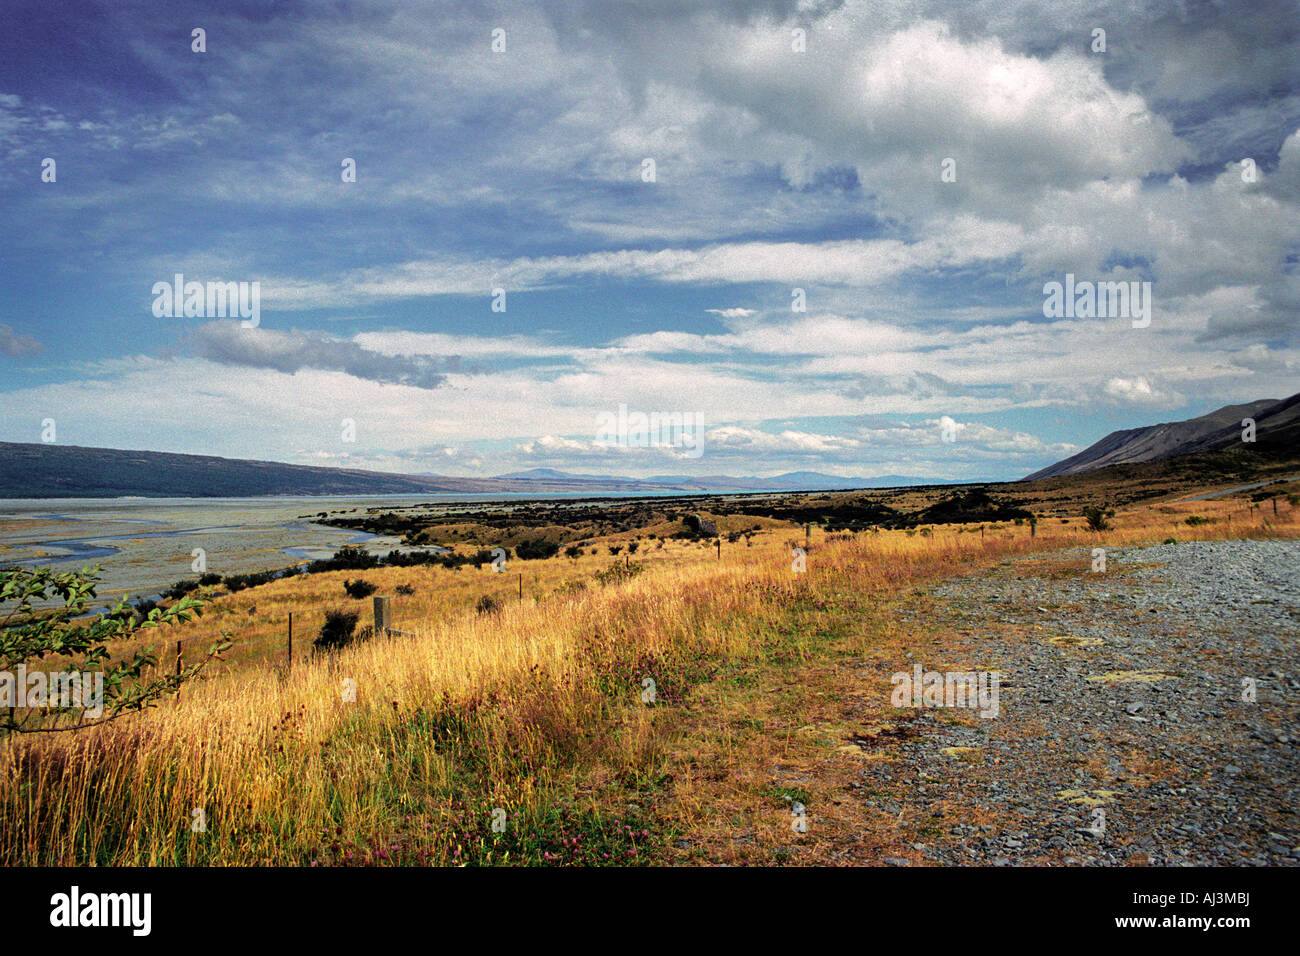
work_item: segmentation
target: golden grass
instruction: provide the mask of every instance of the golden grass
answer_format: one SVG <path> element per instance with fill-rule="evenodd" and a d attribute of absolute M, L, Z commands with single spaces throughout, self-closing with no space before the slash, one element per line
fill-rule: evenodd
<path fill-rule="evenodd" d="M 623 862 L 674 857 L 667 842 L 683 835 L 708 848 L 743 830 L 756 852 L 777 852 L 800 837 L 789 828 L 788 803 L 768 793 L 771 763 L 832 759 L 851 765 L 838 730 L 818 734 L 818 713 L 830 726 L 843 716 L 850 687 L 808 684 L 825 656 L 861 653 L 880 640 L 902 645 L 932 639 L 897 627 L 872 611 L 911 584 L 977 568 L 1031 550 L 1298 532 L 1296 510 L 1285 505 L 1277 518 L 1213 500 L 1120 512 L 1109 532 L 1087 532 L 1081 520 L 1040 522 L 1035 539 L 1027 526 L 952 527 L 814 537 L 806 574 L 792 573 L 788 541 L 803 538 L 790 526 L 756 534 L 752 545 L 724 543 L 721 562 L 712 549 L 676 542 L 633 556 L 649 569 L 631 582 L 603 588 L 590 576 L 616 560 L 607 554 L 511 563 L 507 573 L 420 568 L 331 573 L 283 581 L 217 599 L 211 614 L 169 636 L 200 645 L 226 630 L 237 640 L 230 665 L 153 711 L 90 732 L 11 740 L 0 747 L 0 862 L 7 864 L 141 864 Z M 371 642 L 316 659 L 303 652 L 320 608 L 344 603 L 341 580 L 360 575 L 391 594 L 399 583 L 417 586 L 415 596 L 394 598 L 395 623 L 409 635 Z M 289 673 L 274 649 L 291 609 L 303 643 Z M 514 591 L 522 569 L 527 599 L 508 601 L 500 614 L 475 614 L 479 594 Z M 491 811 L 500 806 L 511 821 L 506 836 L 490 832 Z M 656 680 L 656 704 L 641 701 L 645 677 Z M 1215 520 L 1192 527 L 1181 522 L 1192 513 Z M 844 840 L 861 839 L 841 820 Z M 206 829 L 191 829 L 200 809 Z"/>

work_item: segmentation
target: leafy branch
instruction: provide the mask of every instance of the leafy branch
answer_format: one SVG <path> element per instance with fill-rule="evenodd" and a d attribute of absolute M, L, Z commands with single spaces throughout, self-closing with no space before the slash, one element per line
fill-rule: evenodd
<path fill-rule="evenodd" d="M 93 614 L 87 609 L 95 596 L 100 567 L 88 567 L 78 571 L 57 572 L 50 567 L 0 568 L 0 672 L 11 672 L 53 655 L 73 658 L 75 672 L 101 675 L 104 698 L 100 715 L 86 721 L 84 699 L 79 706 L 55 704 L 39 711 L 31 710 L 19 717 L 13 707 L 0 716 L 0 734 L 82 730 L 152 706 L 196 677 L 232 645 L 228 634 L 211 646 L 199 661 L 182 668 L 179 672 L 145 679 L 145 673 L 159 664 L 151 646 L 134 652 L 129 658 L 113 661 L 113 645 L 201 616 L 205 598 L 186 595 L 168 608 L 156 607 L 141 616 L 124 597 L 104 614 Z M 59 716 L 78 711 L 84 718 L 72 724 L 59 724 Z M 55 598 L 62 604 L 49 610 L 37 606 Z"/>

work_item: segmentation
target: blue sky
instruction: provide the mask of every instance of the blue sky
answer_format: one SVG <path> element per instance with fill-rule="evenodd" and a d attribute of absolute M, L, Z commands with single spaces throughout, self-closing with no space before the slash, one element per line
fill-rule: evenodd
<path fill-rule="evenodd" d="M 201 453 L 401 471 L 481 476 L 537 466 L 623 474 L 766 474 L 805 469 L 854 476 L 905 474 L 952 480 L 1019 477 L 1119 429 L 1299 391 L 1300 19 L 1296 4 L 814 2 L 53 4 L 6 0 L 0 42 L 0 441 L 37 441 L 52 418 L 59 443 Z M 1043 286 L 1070 273 L 1085 281 L 1151 281 L 1151 325 L 1135 329 L 1127 317 L 1045 319 Z M 152 287 L 179 272 L 189 281 L 259 282 L 262 309 L 255 330 L 223 316 L 155 317 Z M 596 441 L 598 417 L 623 406 L 649 414 L 696 413 L 707 425 L 698 458 L 677 447 L 608 447 Z M 206 52 L 192 51 L 192 29 L 205 30 Z M 340 176 L 344 158 L 356 160 L 356 182 Z M 505 289 L 505 312 L 492 310 L 494 288 Z M 41 181 L 44 159 L 55 160 L 55 181 Z"/>

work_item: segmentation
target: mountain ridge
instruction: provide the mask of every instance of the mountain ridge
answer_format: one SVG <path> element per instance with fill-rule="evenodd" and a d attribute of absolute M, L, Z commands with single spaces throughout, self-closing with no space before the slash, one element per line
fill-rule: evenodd
<path fill-rule="evenodd" d="M 718 493 L 860 489 L 924 482 L 899 476 L 870 479 L 848 478 L 811 472 L 794 472 L 767 478 L 754 476 L 656 476 L 646 479 L 604 475 L 578 475 L 551 469 L 536 469 L 483 478 L 467 478 L 430 474 L 405 474 L 179 453 L 50 444 L 0 442 L 0 498 L 221 497 L 393 494 L 583 494 L 657 494 L 667 491 Z"/>
<path fill-rule="evenodd" d="M 1300 392 L 1285 399 L 1263 399 L 1235 405 L 1228 405 L 1195 418 L 1115 431 L 1076 454 L 1025 476 L 1022 482 L 1075 474 L 1115 465 L 1157 461 L 1185 455 L 1226 450 L 1242 442 L 1243 420 L 1248 418 L 1256 420 L 1255 441 L 1282 447 L 1289 443 L 1300 444 Z"/>

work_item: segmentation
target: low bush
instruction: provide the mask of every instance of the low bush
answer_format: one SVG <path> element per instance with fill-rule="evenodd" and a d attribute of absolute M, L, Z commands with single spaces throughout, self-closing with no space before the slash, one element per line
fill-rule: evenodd
<path fill-rule="evenodd" d="M 319 650 L 330 651 L 345 647 L 353 643 L 356 637 L 354 633 L 359 616 L 357 611 L 348 611 L 337 607 L 325 611 L 325 621 L 320 630 L 319 635 L 314 642 L 314 647 Z"/>
<path fill-rule="evenodd" d="M 522 541 L 515 548 L 516 555 L 521 559 L 528 560 L 550 558 L 559 552 L 559 544 L 542 539 L 534 541 Z"/>
<path fill-rule="evenodd" d="M 1098 506 L 1086 506 L 1083 511 L 1083 515 L 1090 530 L 1097 531 L 1107 530 L 1109 526 L 1107 519 L 1108 513 Z"/>
<path fill-rule="evenodd" d="M 359 579 L 354 581 L 344 579 L 344 588 L 348 597 L 355 599 L 361 599 L 371 595 L 377 590 L 377 586 L 363 579 Z"/>
<path fill-rule="evenodd" d="M 629 580 L 644 572 L 645 568 L 641 563 L 629 562 L 625 564 L 615 564 L 595 574 L 595 579 L 603 585 L 616 584 Z"/>
<path fill-rule="evenodd" d="M 172 599 L 179 599 L 199 588 L 200 584 L 200 580 L 182 580 L 177 582 L 161 593 L 164 597 Z"/>

